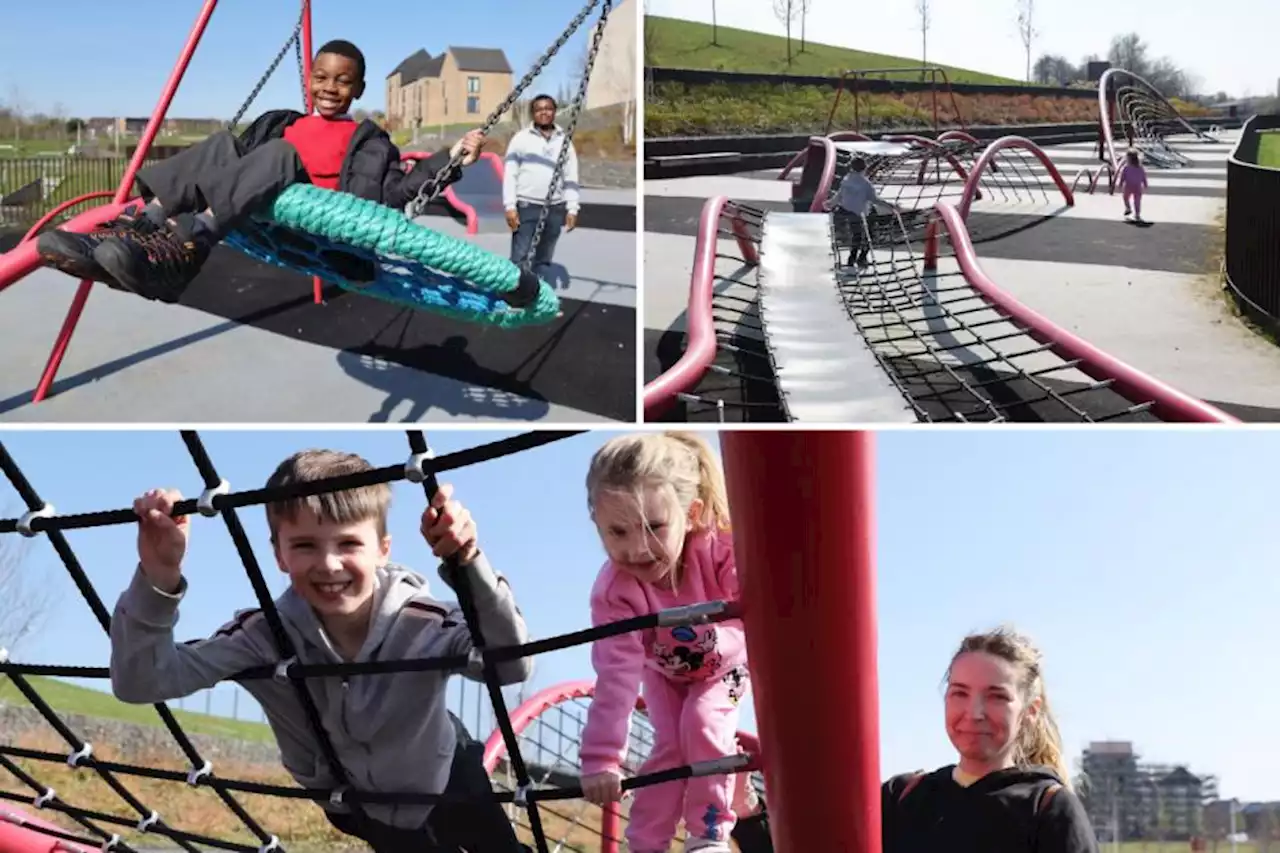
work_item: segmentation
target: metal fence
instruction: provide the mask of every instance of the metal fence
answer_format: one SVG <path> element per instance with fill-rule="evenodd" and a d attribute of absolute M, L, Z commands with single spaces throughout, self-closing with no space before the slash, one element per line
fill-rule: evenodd
<path fill-rule="evenodd" d="M 1258 165 L 1261 138 L 1265 132 L 1280 132 L 1280 115 L 1254 115 L 1244 124 L 1238 144 L 1228 160 L 1228 177 L 1226 215 L 1225 283 L 1240 307 L 1256 321 L 1273 327 L 1280 323 L 1280 169 Z"/>
<path fill-rule="evenodd" d="M 122 157 L 103 157 L 93 158 L 59 155 L 23 158 L 0 158 L 0 231 L 26 230 L 60 204 L 88 193 L 116 190 L 130 161 Z M 69 209 L 65 215 L 73 216 L 108 200 L 100 198 L 80 203 Z M 147 158 L 146 165 L 156 162 L 156 158 Z"/>

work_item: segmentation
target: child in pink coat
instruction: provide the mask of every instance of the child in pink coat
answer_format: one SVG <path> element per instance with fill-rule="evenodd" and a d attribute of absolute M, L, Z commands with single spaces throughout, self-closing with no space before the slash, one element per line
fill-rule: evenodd
<path fill-rule="evenodd" d="M 1142 222 L 1141 209 L 1143 193 L 1148 184 L 1148 178 L 1137 151 L 1131 148 L 1127 154 L 1125 165 L 1121 168 L 1117 176 L 1117 186 L 1122 190 L 1125 208 L 1124 214 L 1127 219 L 1133 210 L 1134 222 Z"/>
<path fill-rule="evenodd" d="M 738 586 L 723 475 L 707 443 L 690 433 L 650 433 L 617 438 L 604 445 L 593 458 L 587 480 L 589 506 L 608 556 L 591 593 L 592 622 L 598 625 L 678 606 L 716 600 L 737 600 Z M 654 734 L 653 750 L 638 773 L 643 774 L 734 754 L 740 705 L 748 691 L 745 640 L 740 619 L 715 624 L 651 629 L 596 641 L 591 652 L 597 680 L 580 747 L 585 799 L 603 805 L 621 798 L 622 763 L 628 748 L 630 719 L 641 685 Z M 689 851 L 727 853 L 735 822 L 734 787 L 749 780 L 723 775 L 668 782 L 635 790 L 626 835 L 632 853 L 666 853 L 683 816 Z"/>

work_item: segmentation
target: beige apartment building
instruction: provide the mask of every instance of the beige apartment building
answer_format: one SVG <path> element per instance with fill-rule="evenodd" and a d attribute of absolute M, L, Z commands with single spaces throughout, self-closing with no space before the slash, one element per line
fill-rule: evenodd
<path fill-rule="evenodd" d="M 634 102 L 636 98 L 637 65 L 639 61 L 637 0 L 622 0 L 612 5 L 584 101 L 586 109 L 591 110 Z M 594 37 L 596 26 L 592 26 L 591 37 Z"/>
<path fill-rule="evenodd" d="M 389 131 L 482 122 L 502 101 L 514 86 L 513 71 L 502 49 L 451 46 L 435 58 L 425 50 L 419 50 L 400 63 L 386 78 L 387 127 Z"/>

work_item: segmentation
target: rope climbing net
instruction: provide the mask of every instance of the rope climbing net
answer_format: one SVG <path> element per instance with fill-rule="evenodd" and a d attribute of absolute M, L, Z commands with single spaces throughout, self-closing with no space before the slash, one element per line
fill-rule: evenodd
<path fill-rule="evenodd" d="M 30 678 L 40 676 L 110 679 L 109 668 L 19 663 L 0 653 L 0 670 L 67 746 L 67 754 L 0 743 L 0 765 L 30 792 L 0 790 L 0 799 L 58 813 L 80 828 L 73 832 L 43 824 L 26 827 L 73 845 L 132 853 L 136 848 L 120 836 L 120 829 L 166 837 L 190 853 L 196 853 L 196 845 L 241 853 L 261 853 L 286 849 L 237 799 L 235 794 L 254 794 L 319 803 L 345 804 L 358 811 L 366 804 L 432 804 L 457 800 L 442 794 L 363 790 L 353 787 L 338 757 L 308 686 L 308 679 L 340 677 L 394 677 L 398 672 L 465 671 L 481 675 L 498 729 L 494 736 L 512 784 L 492 795 L 525 822 L 539 853 L 550 850 L 541 814 L 548 802 L 581 798 L 581 788 L 570 780 L 547 773 L 535 780 L 501 689 L 495 665 L 630 632 L 664 626 L 710 624 L 742 615 L 737 601 L 716 601 L 666 610 L 515 646 L 487 646 L 479 630 L 474 601 L 466 575 L 447 565 L 473 643 L 469 653 L 444 657 L 340 664 L 302 664 L 287 633 L 237 511 L 254 506 L 343 490 L 404 481 L 421 485 L 427 502 L 436 494 L 439 474 L 572 438 L 581 432 L 533 432 L 437 457 L 420 431 L 408 431 L 408 460 L 360 473 L 282 487 L 234 491 L 217 469 L 197 431 L 180 433 L 203 486 L 199 496 L 178 502 L 173 513 L 223 519 L 274 639 L 277 662 L 247 669 L 225 680 L 272 679 L 292 685 L 335 784 L 329 789 L 290 787 L 220 777 L 164 702 L 152 705 L 185 758 L 187 770 L 169 770 L 101 759 L 34 687 Z M 28 510 L 20 517 L 0 520 L 0 534 L 47 538 L 104 632 L 109 632 L 110 614 L 69 543 L 66 532 L 138 522 L 132 508 L 62 515 L 37 492 L 5 445 L 0 442 L 0 468 Z M 253 836 L 256 846 L 215 838 L 176 825 L 173 815 L 163 816 L 127 787 L 122 777 L 162 780 L 211 790 Z M 127 805 L 132 815 L 82 808 L 65 800 L 16 761 L 65 763 L 79 773 L 95 775 Z M 715 759 L 633 776 L 622 783 L 625 790 L 692 777 L 758 770 L 757 758 L 745 751 Z"/>
<path fill-rule="evenodd" d="M 1170 101 L 1149 81 L 1129 70 L 1116 68 L 1105 71 L 1099 82 L 1100 106 L 1106 143 L 1110 149 L 1108 158 L 1117 169 L 1122 165 L 1123 150 L 1119 148 L 1121 141 L 1113 138 L 1113 126 L 1118 123 L 1125 135 L 1123 142 L 1139 152 L 1145 164 L 1158 168 L 1181 168 L 1193 166 L 1195 161 L 1174 147 L 1174 137 L 1189 135 L 1205 142 L 1216 142 L 1214 138 L 1190 124 Z"/>

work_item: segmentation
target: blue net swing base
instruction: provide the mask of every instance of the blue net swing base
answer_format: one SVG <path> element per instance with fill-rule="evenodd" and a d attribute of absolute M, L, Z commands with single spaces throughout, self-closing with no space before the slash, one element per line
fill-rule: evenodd
<path fill-rule="evenodd" d="M 531 300 L 513 298 L 520 282 L 520 269 L 511 261 L 468 242 L 416 224 L 397 210 L 345 193 L 299 183 L 286 189 L 273 203 L 268 215 L 255 216 L 225 237 L 223 243 L 259 261 L 321 279 L 355 293 L 416 310 L 426 310 L 461 320 L 506 328 L 545 324 L 560 315 L 559 299 L 549 284 L 539 281 Z"/>

